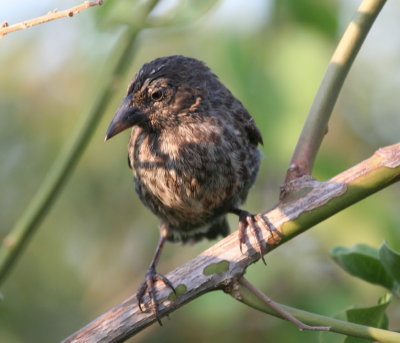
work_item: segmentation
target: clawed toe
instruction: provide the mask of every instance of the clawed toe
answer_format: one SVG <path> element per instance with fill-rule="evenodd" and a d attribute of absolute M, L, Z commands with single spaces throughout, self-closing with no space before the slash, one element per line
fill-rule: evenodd
<path fill-rule="evenodd" d="M 268 244 L 262 238 L 262 229 L 268 230 L 273 240 L 276 240 L 274 233 L 280 237 L 282 235 L 269 221 L 265 216 L 258 214 L 254 215 L 248 212 L 243 210 L 236 209 L 231 211 L 239 216 L 239 248 L 243 254 L 242 245 L 246 243 L 246 239 L 248 236 L 248 229 L 250 230 L 257 242 L 258 251 L 263 262 L 265 264 L 264 254 L 267 248 Z"/>
<path fill-rule="evenodd" d="M 257 246 L 260 257 L 265 265 L 266 263 L 264 258 L 264 254 L 266 247 L 263 241 L 260 237 L 261 233 L 261 230 L 256 220 L 255 216 L 245 211 L 243 211 L 239 216 L 239 239 L 240 249 L 243 254 L 242 245 L 245 244 L 248 233 L 247 229 L 250 229 L 253 236 L 257 242 Z"/>
<path fill-rule="evenodd" d="M 153 269 L 150 268 L 147 273 L 145 280 L 141 285 L 136 295 L 138 303 L 139 308 L 143 313 L 144 311 L 142 306 L 144 302 L 143 299 L 146 293 L 148 293 L 150 299 L 151 307 L 159 324 L 162 325 L 159 315 L 159 306 L 158 302 L 156 298 L 156 291 L 155 282 L 160 281 L 162 282 L 176 294 L 175 289 L 170 281 L 163 275 L 158 273 Z"/>

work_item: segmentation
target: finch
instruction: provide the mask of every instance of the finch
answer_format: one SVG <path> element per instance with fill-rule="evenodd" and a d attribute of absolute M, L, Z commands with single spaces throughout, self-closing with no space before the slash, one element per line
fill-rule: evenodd
<path fill-rule="evenodd" d="M 144 205 L 150 209 L 160 220 L 160 239 L 144 281 L 137 293 L 138 302 L 141 309 L 144 295 L 148 293 L 157 319 L 160 323 L 154 283 L 159 279 L 174 291 L 173 285 L 167 278 L 155 270 L 163 246 L 166 241 L 180 242 L 197 241 L 203 238 L 212 239 L 229 234 L 226 216 L 229 212 L 239 215 L 239 231 L 240 249 L 245 240 L 248 227 L 257 233 L 260 227 L 269 228 L 266 222 L 259 223 L 254 216 L 240 208 L 256 178 L 260 163 L 260 153 L 257 146 L 262 143 L 262 137 L 250 114 L 205 64 L 197 59 L 176 55 L 158 58 L 143 65 L 135 75 L 122 102 L 108 128 L 105 140 L 109 139 L 125 129 L 132 128 L 128 146 L 128 160 L 133 172 L 136 191 Z M 260 248 L 262 243 L 256 234 Z"/>

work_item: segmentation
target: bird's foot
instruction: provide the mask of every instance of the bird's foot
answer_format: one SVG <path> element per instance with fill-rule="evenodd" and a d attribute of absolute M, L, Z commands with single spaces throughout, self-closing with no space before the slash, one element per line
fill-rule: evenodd
<path fill-rule="evenodd" d="M 253 235 L 257 242 L 258 251 L 262 260 L 265 265 L 266 263 L 264 257 L 268 244 L 268 243 L 263 241 L 262 236 L 262 229 L 268 230 L 273 241 L 273 242 L 279 240 L 276 235 L 280 237 L 282 236 L 281 232 L 277 230 L 273 224 L 264 216 L 260 214 L 254 215 L 248 212 L 243 210 L 235 209 L 234 213 L 236 213 L 239 217 L 239 248 L 243 254 L 242 245 L 246 243 L 246 238 L 248 238 L 248 229 L 250 229 Z"/>
<path fill-rule="evenodd" d="M 159 305 L 156 296 L 156 291 L 155 282 L 160 281 L 164 283 L 168 287 L 176 294 L 175 289 L 170 281 L 163 275 L 156 272 L 155 267 L 151 266 L 148 270 L 146 274 L 145 281 L 141 285 L 137 292 L 136 297 L 137 297 L 138 305 L 141 311 L 144 312 L 142 305 L 143 305 L 143 299 L 145 294 L 148 293 L 150 300 L 150 306 L 153 311 L 158 322 L 162 327 L 162 323 L 159 316 Z"/>

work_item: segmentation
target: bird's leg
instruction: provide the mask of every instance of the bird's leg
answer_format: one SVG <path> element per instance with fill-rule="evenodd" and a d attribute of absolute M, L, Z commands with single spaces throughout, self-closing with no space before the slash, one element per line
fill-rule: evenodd
<path fill-rule="evenodd" d="M 166 240 L 167 240 L 169 228 L 165 223 L 161 223 L 160 228 L 160 238 L 158 243 L 150 265 L 146 273 L 145 280 L 140 287 L 138 291 L 136 296 L 138 301 L 139 309 L 143 312 L 142 304 L 143 302 L 143 298 L 146 292 L 148 293 L 155 316 L 160 325 L 162 325 L 161 321 L 159 317 L 158 306 L 158 302 L 156 298 L 156 294 L 155 281 L 161 281 L 175 293 L 175 290 L 172 284 L 164 275 L 160 274 L 156 271 L 156 267 L 160 257 L 163 246 Z"/>
<path fill-rule="evenodd" d="M 266 217 L 259 214 L 254 215 L 246 211 L 236 208 L 234 208 L 229 211 L 239 216 L 239 246 L 242 253 L 242 245 L 245 244 L 248 234 L 247 229 L 250 229 L 257 242 L 258 250 L 261 258 L 264 264 L 266 264 L 264 257 L 264 253 L 266 249 L 267 244 L 261 238 L 261 230 L 264 229 L 268 230 L 273 238 L 273 232 L 281 236 L 281 234 L 272 224 Z"/>

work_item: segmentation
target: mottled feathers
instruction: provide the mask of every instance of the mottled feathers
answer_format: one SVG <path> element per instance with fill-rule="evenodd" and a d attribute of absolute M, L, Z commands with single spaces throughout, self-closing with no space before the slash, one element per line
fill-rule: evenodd
<path fill-rule="evenodd" d="M 199 239 L 203 237 L 214 238 L 219 234 L 226 235 L 228 231 L 225 215 L 231 208 L 238 207 L 245 201 L 249 189 L 255 179 L 259 165 L 259 152 L 256 145 L 262 142 L 262 138 L 252 118 L 245 108 L 204 64 L 196 59 L 179 56 L 161 57 L 145 64 L 136 75 L 129 87 L 127 96 L 131 98 L 132 104 L 148 118 L 133 128 L 129 143 L 129 160 L 135 176 L 136 190 L 144 204 L 169 225 L 171 234 L 169 239 L 178 240 Z"/>

